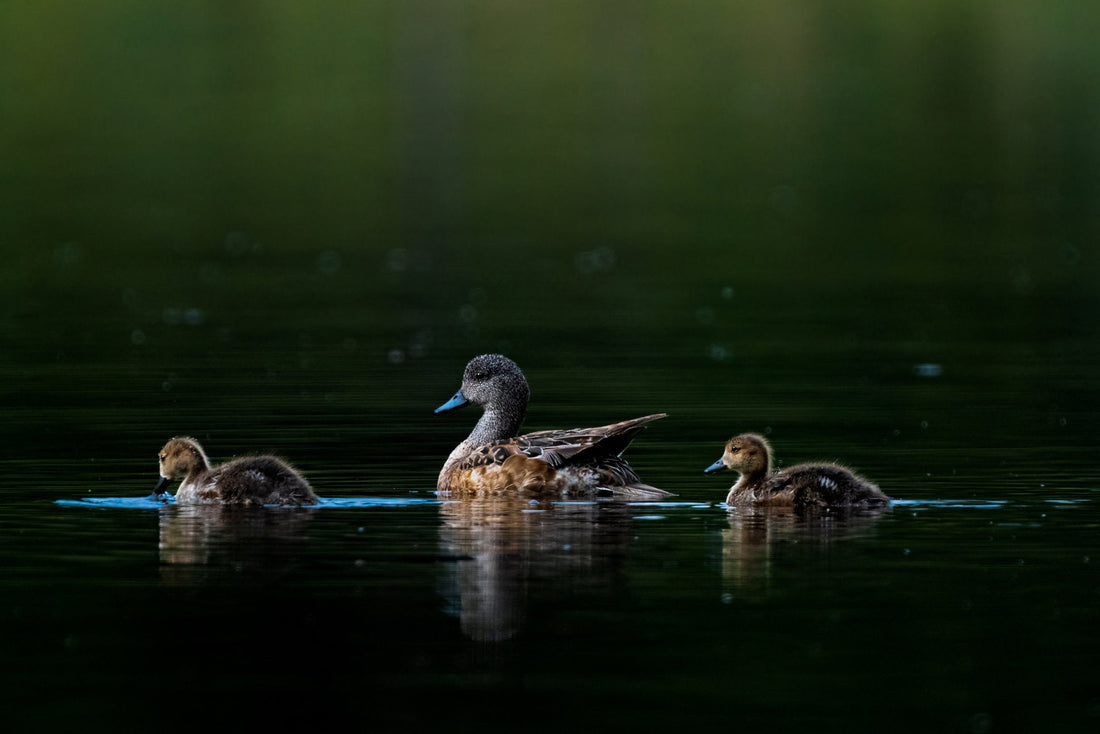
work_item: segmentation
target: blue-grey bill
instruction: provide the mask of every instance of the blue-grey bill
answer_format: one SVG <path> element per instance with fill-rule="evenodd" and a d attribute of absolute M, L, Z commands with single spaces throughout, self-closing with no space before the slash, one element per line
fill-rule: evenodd
<path fill-rule="evenodd" d="M 446 402 L 435 410 L 434 413 L 439 413 L 451 410 L 465 405 L 468 401 L 461 391 L 457 391 L 455 395 Z"/>
<path fill-rule="evenodd" d="M 720 458 L 707 468 L 704 471 L 704 473 L 712 473 L 720 471 L 726 468 L 724 464 L 722 459 Z"/>

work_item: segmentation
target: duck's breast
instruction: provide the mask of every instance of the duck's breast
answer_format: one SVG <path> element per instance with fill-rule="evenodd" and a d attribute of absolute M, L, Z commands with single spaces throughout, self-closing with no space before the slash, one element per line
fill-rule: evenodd
<path fill-rule="evenodd" d="M 600 473 L 593 468 L 571 466 L 555 468 L 541 458 L 528 456 L 522 453 L 514 453 L 499 463 L 484 464 L 476 466 L 455 468 L 445 477 L 441 476 L 440 491 L 462 495 L 505 493 L 518 493 L 563 496 L 590 494 L 596 491 L 600 485 Z"/>

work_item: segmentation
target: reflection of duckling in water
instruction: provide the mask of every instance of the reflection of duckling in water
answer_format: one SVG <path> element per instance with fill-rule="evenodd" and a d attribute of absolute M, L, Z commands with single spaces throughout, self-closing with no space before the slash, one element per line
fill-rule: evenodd
<path fill-rule="evenodd" d="M 730 439 L 721 458 L 704 471 L 711 473 L 726 469 L 737 471 L 741 476 L 731 489 L 726 499 L 726 505 L 780 505 L 810 507 L 852 506 L 871 507 L 889 505 L 890 499 L 877 486 L 839 465 L 828 463 L 799 464 L 771 474 L 772 449 L 764 437 L 754 434 L 743 434 Z"/>
<path fill-rule="evenodd" d="M 170 440 L 158 454 L 161 477 L 154 494 L 161 495 L 170 482 L 176 479 L 184 479 L 175 497 L 177 504 L 276 505 L 318 505 L 319 500 L 306 480 L 292 467 L 277 457 L 267 455 L 237 458 L 213 469 L 198 442 L 192 438 L 177 437 Z"/>

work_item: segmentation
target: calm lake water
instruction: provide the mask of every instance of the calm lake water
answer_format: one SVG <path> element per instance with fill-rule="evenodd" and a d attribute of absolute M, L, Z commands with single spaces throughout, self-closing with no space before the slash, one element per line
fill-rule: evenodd
<path fill-rule="evenodd" d="M 814 5 L 746 3 L 735 9 L 563 3 L 550 7 L 411 3 L 346 10 L 329 3 L 165 9 L 122 0 L 92 9 L 17 3 L 0 10 L 0 154 L 0 394 L 0 608 L 4 731 L 187 730 L 215 722 L 368 731 L 635 730 L 713 725 L 763 731 L 1100 731 L 1100 215 L 1097 9 L 1085 4 L 960 3 L 909 11 L 854 3 L 842 17 Z M 667 503 L 440 502 L 433 490 L 442 461 L 475 423 L 476 409 L 432 415 L 457 389 L 466 360 L 488 350 L 506 353 L 523 367 L 533 390 L 527 430 L 595 425 L 664 411 L 627 452 L 642 479 L 676 494 Z M 731 434 L 766 431 L 781 463 L 836 459 L 862 472 L 898 501 L 882 513 L 770 514 L 721 505 L 732 476 L 703 476 Z M 174 434 L 196 435 L 216 462 L 251 452 L 278 452 L 302 470 L 326 502 L 310 510 L 221 511 L 152 502 L 157 450 Z"/>

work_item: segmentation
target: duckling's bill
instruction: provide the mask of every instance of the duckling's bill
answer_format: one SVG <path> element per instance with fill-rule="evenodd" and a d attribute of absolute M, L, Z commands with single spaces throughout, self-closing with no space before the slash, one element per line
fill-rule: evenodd
<path fill-rule="evenodd" d="M 727 468 L 724 463 L 722 458 L 720 458 L 704 470 L 704 473 L 713 473 L 724 470 Z"/>

